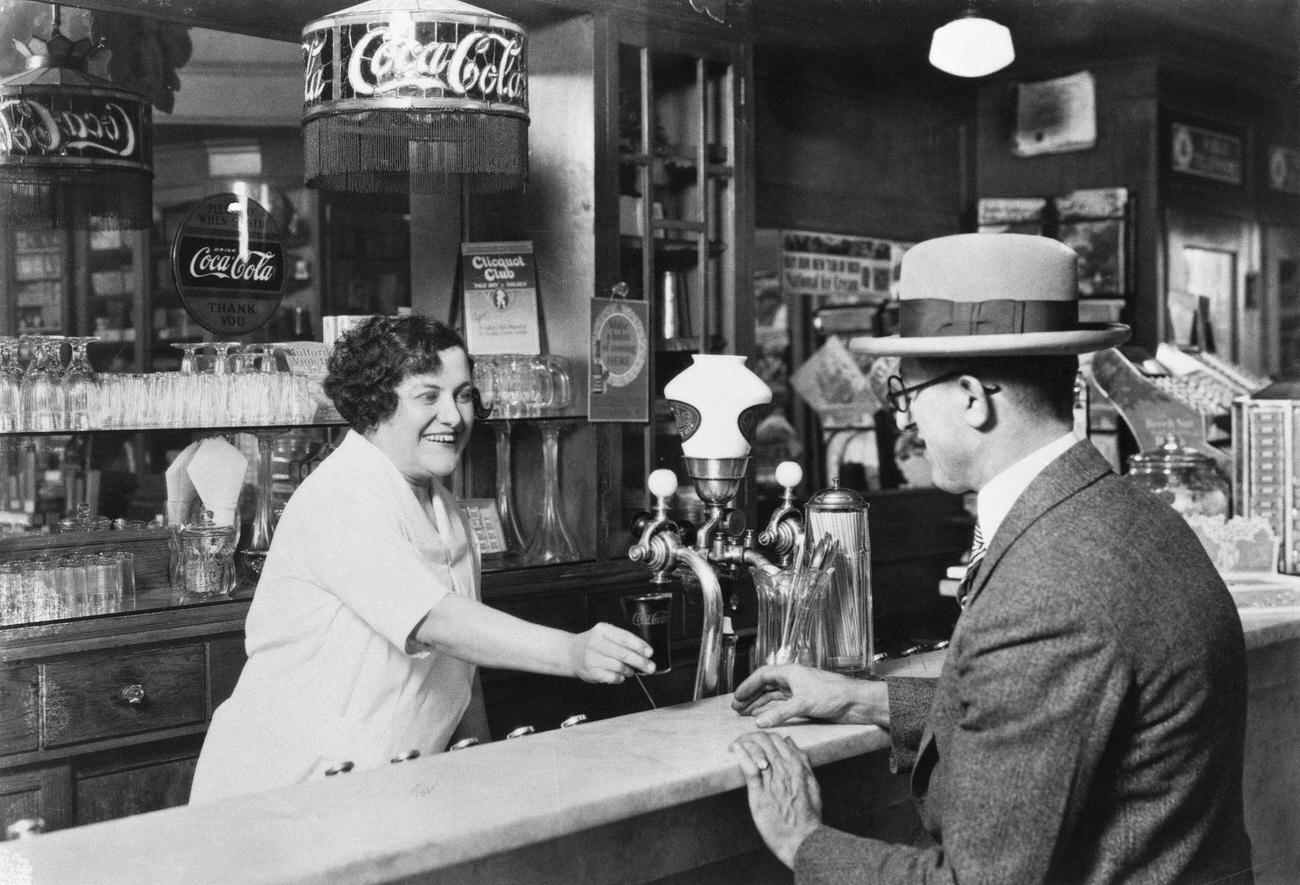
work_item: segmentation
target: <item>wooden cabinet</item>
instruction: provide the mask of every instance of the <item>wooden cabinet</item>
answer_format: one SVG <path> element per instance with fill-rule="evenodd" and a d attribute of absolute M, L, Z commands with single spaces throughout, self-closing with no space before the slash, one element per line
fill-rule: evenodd
<path fill-rule="evenodd" d="M 243 664 L 243 622 L 248 602 L 228 601 L 216 604 L 6 628 L 0 651 L 0 827 L 24 818 L 41 817 L 49 830 L 183 803 L 187 799 L 194 766 L 211 713 L 230 694 Z"/>

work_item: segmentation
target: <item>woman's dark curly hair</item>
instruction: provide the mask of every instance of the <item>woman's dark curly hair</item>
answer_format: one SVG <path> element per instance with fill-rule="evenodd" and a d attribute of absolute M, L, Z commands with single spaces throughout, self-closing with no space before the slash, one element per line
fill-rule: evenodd
<path fill-rule="evenodd" d="M 342 417 L 356 430 L 365 431 L 394 413 L 398 402 L 395 390 L 409 375 L 435 372 L 442 367 L 440 352 L 455 348 L 465 349 L 464 341 L 458 333 L 440 321 L 414 314 L 402 316 L 373 316 L 347 332 L 335 342 L 327 367 L 329 372 L 322 386 Z"/>

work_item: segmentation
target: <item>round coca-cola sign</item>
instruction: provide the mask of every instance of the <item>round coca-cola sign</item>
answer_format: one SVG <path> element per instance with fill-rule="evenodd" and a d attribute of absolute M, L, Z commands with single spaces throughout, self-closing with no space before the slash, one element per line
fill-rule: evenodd
<path fill-rule="evenodd" d="M 173 238 L 171 254 L 173 274 L 184 308 L 202 328 L 226 337 L 246 335 L 269 322 L 279 308 L 286 283 L 285 254 L 278 228 L 268 211 L 256 201 L 235 193 L 223 193 L 204 197 L 189 210 Z"/>

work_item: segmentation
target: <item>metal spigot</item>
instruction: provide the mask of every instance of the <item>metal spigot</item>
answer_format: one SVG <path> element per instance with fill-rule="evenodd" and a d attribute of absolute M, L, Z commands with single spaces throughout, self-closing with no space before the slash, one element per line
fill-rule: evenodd
<path fill-rule="evenodd" d="M 793 554 L 803 534 L 803 514 L 795 505 L 794 489 L 803 479 L 803 470 L 797 462 L 783 461 L 776 467 L 775 478 L 784 489 L 780 506 L 773 512 L 766 527 L 758 536 L 758 544 L 772 549 L 779 558 L 782 567 L 787 567 L 792 563 Z"/>
<path fill-rule="evenodd" d="M 678 528 L 669 516 L 669 502 L 677 488 L 677 479 L 672 470 L 660 469 L 649 474 L 647 485 L 656 501 L 652 518 L 643 525 L 639 541 L 628 550 L 631 561 L 644 563 L 654 572 L 650 583 L 660 584 L 669 582 L 672 571 L 679 565 L 686 565 L 698 579 L 702 599 L 703 619 L 700 649 L 693 694 L 695 700 L 716 695 L 718 690 L 723 610 L 721 586 L 705 554 L 682 543 Z"/>

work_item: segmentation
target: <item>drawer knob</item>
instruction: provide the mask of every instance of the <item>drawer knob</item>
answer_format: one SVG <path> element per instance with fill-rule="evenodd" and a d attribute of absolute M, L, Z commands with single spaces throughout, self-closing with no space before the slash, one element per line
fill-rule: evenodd
<path fill-rule="evenodd" d="M 418 749 L 411 749 L 398 754 L 390 759 L 390 763 L 398 763 L 409 760 L 418 758 L 421 754 Z"/>
<path fill-rule="evenodd" d="M 569 717 L 560 723 L 560 728 L 570 728 L 579 725 L 588 721 L 588 715 L 580 713 Z"/>
<path fill-rule="evenodd" d="M 511 730 L 506 737 L 507 740 L 515 739 L 535 733 L 535 728 L 530 725 L 524 725 Z"/>
<path fill-rule="evenodd" d="M 143 705 L 146 700 L 146 691 L 144 686 L 139 683 L 126 684 L 119 689 L 119 698 L 128 705 L 137 707 Z"/>
<path fill-rule="evenodd" d="M 9 825 L 5 831 L 5 840 L 11 840 L 31 837 L 43 833 L 46 824 L 42 817 L 20 819 Z"/>
<path fill-rule="evenodd" d="M 354 767 L 353 761 L 345 761 L 330 767 L 324 772 L 325 776 L 335 776 L 342 773 L 350 772 Z"/>
<path fill-rule="evenodd" d="M 465 749 L 476 745 L 480 743 L 479 737 L 468 737 L 454 743 L 449 747 L 449 751 L 453 751 Z"/>

